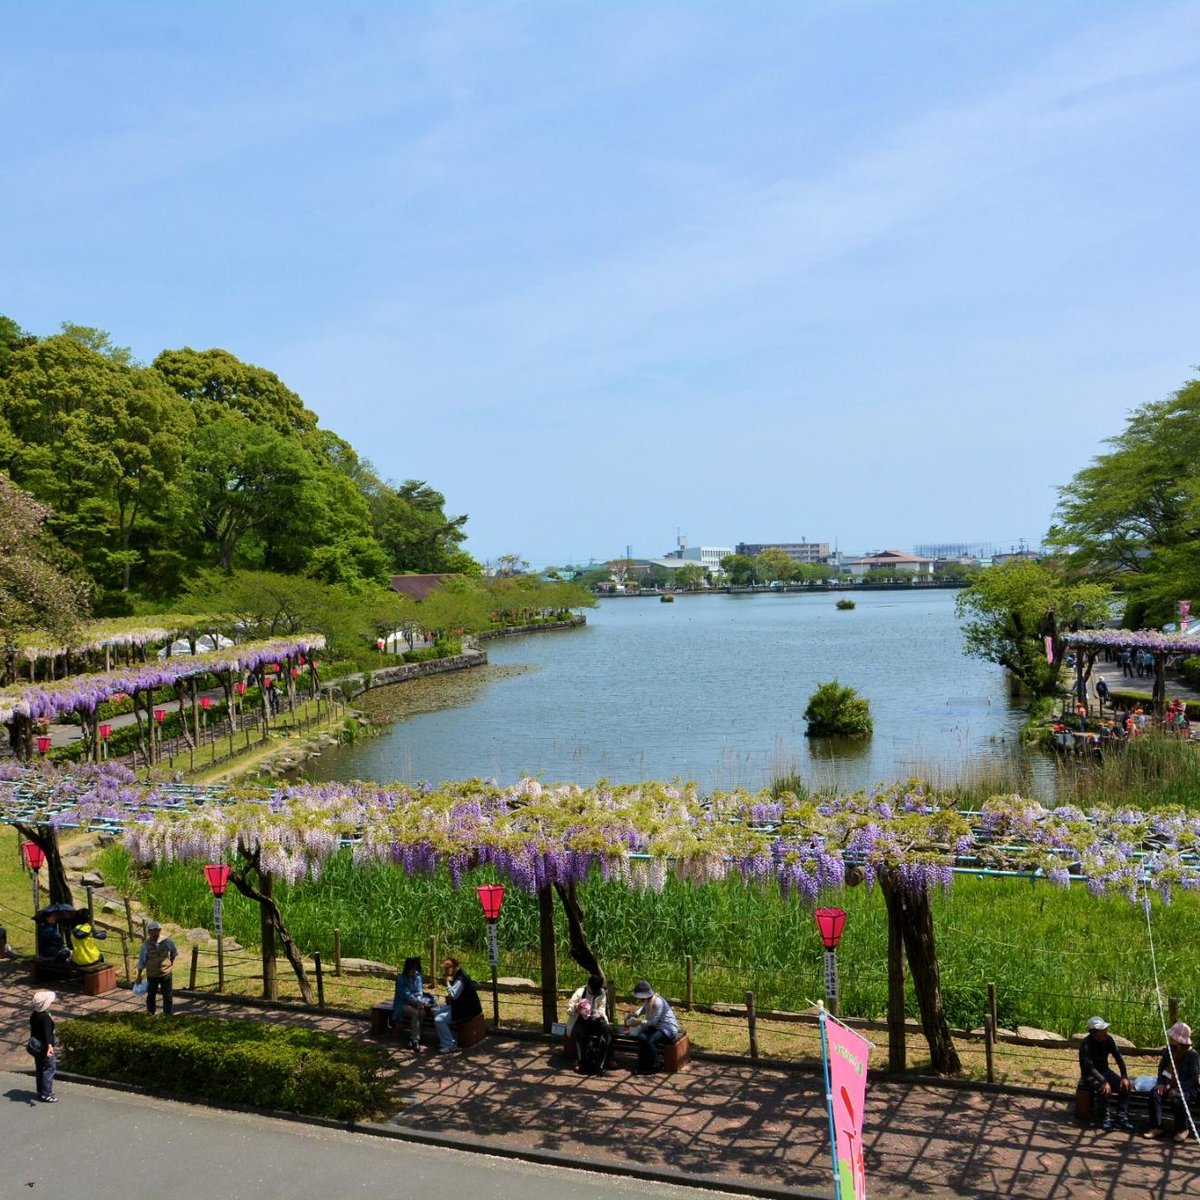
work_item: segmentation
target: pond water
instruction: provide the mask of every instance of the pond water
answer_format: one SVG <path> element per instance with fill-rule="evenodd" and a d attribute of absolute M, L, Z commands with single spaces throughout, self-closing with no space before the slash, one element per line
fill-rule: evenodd
<path fill-rule="evenodd" d="M 813 782 L 855 787 L 918 774 L 945 782 L 1013 761 L 1022 714 L 1011 704 L 1001 668 L 966 657 L 951 591 L 855 593 L 856 610 L 837 611 L 832 595 L 768 594 L 680 596 L 672 605 L 648 598 L 611 598 L 587 613 L 587 627 L 486 642 L 491 667 L 387 690 L 399 696 L 406 714 L 379 737 L 321 756 L 308 773 L 317 779 L 440 780 L 490 777 L 507 784 L 527 774 L 551 781 L 690 779 L 705 788 L 762 787 L 775 775 L 797 770 Z M 835 678 L 869 699 L 875 724 L 874 738 L 841 746 L 805 738 L 802 714 L 817 685 Z"/>

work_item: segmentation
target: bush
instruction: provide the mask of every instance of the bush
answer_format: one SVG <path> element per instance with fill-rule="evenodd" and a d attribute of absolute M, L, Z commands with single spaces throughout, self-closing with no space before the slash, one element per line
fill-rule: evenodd
<path fill-rule="evenodd" d="M 1200 689 L 1200 657 L 1190 657 L 1183 660 L 1180 666 L 1180 672 L 1185 682 L 1192 688 Z"/>
<path fill-rule="evenodd" d="M 181 1095 L 219 1102 L 282 1110 L 336 1119 L 355 1119 L 380 1110 L 386 1097 L 382 1073 L 388 1062 L 383 1050 L 320 1031 L 241 1020 L 183 1016 L 157 1020 L 145 1014 L 116 1013 L 61 1022 L 56 1029 L 58 1039 L 70 1057 L 71 1069 L 80 1074 L 139 1085 L 158 1093 Z"/>
<path fill-rule="evenodd" d="M 857 694 L 853 688 L 841 685 L 835 680 L 820 685 L 810 698 L 803 717 L 807 723 L 806 736 L 870 736 L 873 732 L 873 721 L 870 715 L 869 702 Z"/>
<path fill-rule="evenodd" d="M 836 608 L 839 610 L 852 610 L 856 608 L 856 603 L 853 599 L 847 598 L 839 598 L 836 603 Z"/>

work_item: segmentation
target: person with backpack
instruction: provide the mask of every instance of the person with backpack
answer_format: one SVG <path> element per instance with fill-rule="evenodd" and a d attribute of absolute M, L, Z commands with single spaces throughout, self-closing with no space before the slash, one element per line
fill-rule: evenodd
<path fill-rule="evenodd" d="M 107 938 L 107 932 L 94 928 L 91 911 L 87 909 L 78 909 L 75 914 L 75 920 L 69 931 L 71 946 L 71 962 L 77 966 L 88 967 L 103 962 L 103 956 L 97 941 Z"/>

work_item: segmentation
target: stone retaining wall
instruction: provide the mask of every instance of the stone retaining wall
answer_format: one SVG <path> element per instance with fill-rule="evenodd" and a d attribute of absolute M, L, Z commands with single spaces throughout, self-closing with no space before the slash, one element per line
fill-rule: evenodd
<path fill-rule="evenodd" d="M 586 616 L 581 614 L 568 620 L 533 624 L 488 631 L 479 634 L 476 639 L 480 641 L 540 632 L 576 628 L 586 624 Z"/>
<path fill-rule="evenodd" d="M 479 650 L 470 650 L 455 656 L 412 663 L 403 663 L 393 667 L 382 668 L 372 672 L 370 684 L 364 686 L 363 676 L 352 676 L 341 682 L 354 682 L 360 691 L 392 685 L 442 673 L 464 670 L 486 665 L 488 661 L 486 652 Z"/>

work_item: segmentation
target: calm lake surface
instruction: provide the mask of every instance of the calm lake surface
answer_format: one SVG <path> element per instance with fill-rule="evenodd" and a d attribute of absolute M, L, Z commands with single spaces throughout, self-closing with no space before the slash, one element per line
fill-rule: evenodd
<path fill-rule="evenodd" d="M 854 788 L 913 774 L 945 782 L 1012 756 L 1023 715 L 1009 703 L 1002 669 L 964 656 L 952 589 L 916 592 L 855 593 L 856 610 L 837 611 L 834 596 L 790 594 L 698 595 L 667 604 L 648 598 L 607 599 L 587 614 L 587 627 L 486 642 L 492 667 L 451 675 L 453 694 L 447 701 L 442 680 L 398 688 L 429 688 L 428 708 L 398 721 L 377 738 L 323 755 L 308 773 L 315 779 L 442 780 L 489 776 L 504 784 L 529 774 L 549 781 L 691 779 L 705 789 L 764 786 L 774 774 L 796 768 L 812 781 Z M 818 684 L 836 678 L 870 700 L 876 733 L 868 742 L 839 747 L 806 739 L 802 713 Z"/>

